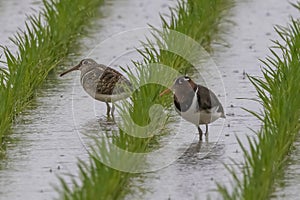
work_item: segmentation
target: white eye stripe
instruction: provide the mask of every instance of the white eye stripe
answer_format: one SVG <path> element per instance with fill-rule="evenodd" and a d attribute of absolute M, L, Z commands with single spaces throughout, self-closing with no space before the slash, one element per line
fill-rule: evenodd
<path fill-rule="evenodd" d="M 190 78 L 188 77 L 183 77 L 179 79 L 178 80 L 178 84 L 182 84 L 182 83 L 190 80 Z"/>
<path fill-rule="evenodd" d="M 189 82 L 191 80 L 190 77 L 186 76 L 182 76 L 182 77 L 177 78 L 174 83 L 175 84 L 179 84 L 180 85 L 184 83 L 185 82 Z"/>

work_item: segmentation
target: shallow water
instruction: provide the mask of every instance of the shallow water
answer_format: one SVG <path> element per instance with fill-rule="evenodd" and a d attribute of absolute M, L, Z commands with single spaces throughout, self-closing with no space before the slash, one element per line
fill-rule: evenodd
<path fill-rule="evenodd" d="M 216 186 L 215 181 L 228 185 L 230 177 L 224 168 L 223 163 L 231 164 L 230 157 L 238 161 L 243 161 L 242 153 L 235 138 L 236 134 L 244 143 L 246 134 L 255 137 L 249 128 L 256 130 L 261 126 L 258 120 L 240 108 L 244 107 L 255 110 L 259 108 L 256 103 L 236 98 L 255 98 L 255 90 L 243 74 L 244 70 L 251 75 L 259 75 L 259 58 L 264 58 L 268 53 L 268 47 L 272 44 L 269 40 L 277 37 L 273 29 L 274 24 L 286 24 L 290 13 L 298 13 L 287 2 L 278 0 L 276 2 L 269 0 L 263 2 L 256 0 L 239 2 L 232 11 L 231 19 L 235 24 L 226 24 L 229 33 L 223 36 L 229 47 L 215 45 L 214 59 L 218 66 L 223 79 L 226 93 L 226 102 L 224 106 L 227 114 L 224 128 L 221 119 L 210 125 L 210 134 L 209 140 L 198 144 L 197 132 L 196 128 L 188 123 L 177 118 L 179 123 L 170 126 L 175 130 L 185 133 L 189 148 L 184 150 L 182 146 L 175 146 L 175 150 L 186 152 L 180 158 L 169 165 L 157 171 L 141 175 L 132 179 L 132 184 L 144 190 L 136 189 L 135 193 L 126 197 L 126 199 L 179 199 L 205 199 L 208 195 L 214 199 L 221 197 L 215 192 Z M 80 87 L 78 71 L 60 78 L 56 75 L 63 70 L 59 68 L 55 73 L 51 74 L 43 87 L 39 91 L 36 99 L 24 113 L 18 118 L 18 122 L 13 128 L 13 133 L 10 137 L 17 141 L 8 143 L 6 158 L 0 163 L 0 199 L 51 199 L 58 196 L 51 185 L 58 185 L 57 175 L 65 177 L 64 173 L 70 173 L 76 177 L 78 173 L 76 163 L 78 158 L 87 160 L 87 152 L 85 146 L 83 133 L 93 134 L 106 129 L 112 129 L 116 126 L 107 123 L 104 115 L 106 108 L 104 103 L 93 101 Z M 102 63 L 116 67 L 130 63 L 130 59 L 139 59 L 138 55 L 132 51 L 134 46 L 138 46 L 138 39 L 143 39 L 143 34 L 146 30 L 134 31 L 132 35 L 128 30 L 145 27 L 147 23 L 158 26 L 160 21 L 158 12 L 168 13 L 167 5 L 174 5 L 176 1 L 167 1 L 157 0 L 145 3 L 138 0 L 120 1 L 108 1 L 100 10 L 103 14 L 102 18 L 93 22 L 90 37 L 83 39 L 80 44 L 80 56 L 74 56 L 68 66 L 61 66 L 65 69 L 75 64 L 84 57 L 91 57 Z M 171 136 L 161 138 L 161 144 L 167 144 Z M 154 162 L 166 158 L 168 154 L 150 160 Z M 121 37 L 112 36 L 124 31 L 128 32 Z M 215 90 L 218 96 L 220 87 L 216 83 Z M 16 28 L 7 28 L 10 32 L 14 33 Z M 223 128 L 221 135 L 215 133 Z M 0 9 L 5 9 L 3 4 Z"/>
<path fill-rule="evenodd" d="M 288 165 L 286 169 L 284 170 L 284 174 L 281 178 L 281 180 L 277 181 L 276 188 L 276 190 L 273 195 L 271 199 L 285 199 L 290 200 L 297 199 L 299 195 L 298 193 L 300 186 L 300 157 L 299 159 L 300 151 L 300 139 L 298 138 L 296 142 L 293 145 L 293 150 L 292 150 L 288 160 Z"/>
<path fill-rule="evenodd" d="M 33 0 L 24 0 L 20 1 L 14 0 L 10 0 L 12 1 L 1 1 L 0 4 L 0 28 L 1 26 L 0 35 L 0 44 L 5 46 L 9 46 L 7 47 L 12 50 L 16 50 L 15 45 L 8 39 L 11 37 L 15 34 L 18 29 L 24 30 L 25 26 L 24 22 L 28 19 L 26 15 L 30 13 L 36 13 L 36 9 L 37 11 L 41 5 L 41 1 Z M 4 52 L 0 49 L 0 55 Z"/>
<path fill-rule="evenodd" d="M 234 24 L 228 24 L 224 25 L 228 33 L 222 37 L 227 41 L 224 45 L 214 45 L 215 51 L 213 56 L 218 66 L 223 78 L 226 94 L 226 103 L 224 106 L 227 114 L 224 129 L 216 145 L 213 135 L 214 131 L 210 132 L 210 138 L 213 142 L 204 142 L 201 144 L 194 142 L 189 150 L 179 159 L 169 166 L 154 173 L 150 173 L 143 175 L 143 181 L 137 180 L 142 187 L 146 187 L 151 192 L 145 192 L 140 195 L 147 199 L 205 199 L 209 197 L 212 199 L 222 199 L 216 191 L 216 182 L 222 183 L 230 188 L 229 180 L 230 176 L 222 163 L 231 164 L 230 157 L 240 163 L 243 159 L 242 154 L 235 136 L 238 136 L 245 145 L 247 144 L 245 135 L 255 138 L 255 134 L 250 129 L 257 130 L 261 127 L 258 120 L 246 112 L 241 109 L 241 107 L 258 111 L 260 106 L 252 101 L 240 99 L 238 98 L 256 98 L 256 93 L 253 87 L 247 79 L 244 73 L 252 75 L 260 75 L 260 63 L 258 59 L 262 59 L 269 54 L 268 47 L 272 45 L 269 39 L 279 39 L 273 28 L 274 24 L 285 25 L 289 20 L 289 15 L 299 16 L 298 11 L 291 6 L 288 2 L 277 0 L 275 3 L 273 0 L 261 1 L 256 0 L 254 1 L 244 1 L 237 3 L 230 18 Z M 187 128 L 186 132 L 190 133 L 197 134 L 196 128 L 192 126 Z M 221 124 L 220 120 L 210 125 L 210 130 Z M 211 151 L 207 156 L 203 157 L 207 151 Z M 128 199 L 133 198 L 130 195 Z"/>
<path fill-rule="evenodd" d="M 49 75 L 48 79 L 43 86 L 37 93 L 37 97 L 30 105 L 27 110 L 22 113 L 12 131 L 13 132 L 9 137 L 12 142 L 7 142 L 5 158 L 0 162 L 0 199 L 52 199 L 57 197 L 57 193 L 52 186 L 59 186 L 57 175 L 62 176 L 68 180 L 67 173 L 77 176 L 77 158 L 84 160 L 88 159 L 86 147 L 82 140 L 83 136 L 82 132 L 97 133 L 98 129 L 104 129 L 113 127 L 106 120 L 104 116 L 106 109 L 105 103 L 97 102 L 90 98 L 82 89 L 79 82 L 79 73 L 74 73 L 62 78 L 58 78 L 58 74 L 63 71 L 62 68 L 68 68 L 78 62 L 89 54 L 100 63 L 115 66 L 112 61 L 118 61 L 118 64 L 130 63 L 131 53 L 134 44 L 139 44 L 138 40 L 130 42 L 124 39 L 123 44 L 115 44 L 103 50 L 109 42 L 108 38 L 117 33 L 137 28 L 142 28 L 147 27 L 147 23 L 159 25 L 159 18 L 158 11 L 167 12 L 167 5 L 170 1 L 151 1 L 146 4 L 138 0 L 132 1 L 109 1 L 99 10 L 102 14 L 102 18 L 93 22 L 89 37 L 82 39 L 79 46 L 81 56 L 71 56 L 72 61 Z M 18 26 L 22 27 L 22 23 L 14 25 L 3 23 L 2 31 L 7 31 L 7 35 L 1 35 L 1 38 L 6 38 L 15 32 Z M 9 9 L 19 12 L 19 8 L 10 7 L 3 4 L 0 8 L 4 10 Z M 122 49 L 129 50 L 121 59 L 118 51 L 122 52 Z M 106 40 L 108 41 L 91 52 L 94 47 Z M 17 22 L 24 22 L 25 17 L 16 19 Z M 30 4 L 25 2 L 24 11 Z M 0 15 L 9 14 L 3 11 Z M 8 40 L 1 44 L 9 44 Z M 15 1 L 13 5 L 18 6 Z M 134 37 L 134 33 L 129 36 Z M 141 35 L 138 37 L 145 37 Z"/>

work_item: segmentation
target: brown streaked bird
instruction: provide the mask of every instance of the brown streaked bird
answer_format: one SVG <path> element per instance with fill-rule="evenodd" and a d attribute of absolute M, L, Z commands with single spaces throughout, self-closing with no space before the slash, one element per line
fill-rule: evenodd
<path fill-rule="evenodd" d="M 114 105 L 112 105 L 112 110 L 110 107 L 109 102 L 114 102 L 119 100 L 124 99 L 130 96 L 130 92 L 129 92 L 132 87 L 130 82 L 119 72 L 114 69 L 98 63 L 92 59 L 83 59 L 79 64 L 68 70 L 60 74 L 61 77 L 68 73 L 75 70 L 81 70 L 81 84 L 86 92 L 95 99 L 106 103 L 107 107 L 107 116 L 110 117 L 110 112 L 113 118 L 114 109 Z"/>
<path fill-rule="evenodd" d="M 225 118 L 224 110 L 220 102 L 214 93 L 206 87 L 196 84 L 190 77 L 186 76 L 179 76 L 175 81 L 171 89 L 167 89 L 163 91 L 160 95 L 161 96 L 170 92 L 173 91 L 174 95 L 174 103 L 176 111 L 186 120 L 196 125 L 199 132 L 199 139 L 202 140 L 203 133 L 199 125 L 205 124 L 206 128 L 205 136 L 208 136 L 208 124 L 213 122 L 221 117 L 221 118 Z"/>

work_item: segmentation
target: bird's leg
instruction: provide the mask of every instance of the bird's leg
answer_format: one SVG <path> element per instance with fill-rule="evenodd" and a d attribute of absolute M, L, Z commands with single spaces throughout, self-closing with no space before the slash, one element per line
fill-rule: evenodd
<path fill-rule="evenodd" d="M 202 141 L 202 137 L 203 133 L 200 127 L 201 126 L 197 126 L 199 134 L 199 140 Z"/>
<path fill-rule="evenodd" d="M 106 113 L 108 118 L 110 118 L 110 109 L 111 111 L 110 106 L 108 102 L 106 102 L 107 108 L 107 113 Z"/>
<path fill-rule="evenodd" d="M 112 104 L 111 115 L 114 120 L 114 115 L 115 107 L 113 103 Z"/>
<path fill-rule="evenodd" d="M 208 135 L 208 124 L 205 124 L 206 128 L 205 136 L 207 137 Z"/>

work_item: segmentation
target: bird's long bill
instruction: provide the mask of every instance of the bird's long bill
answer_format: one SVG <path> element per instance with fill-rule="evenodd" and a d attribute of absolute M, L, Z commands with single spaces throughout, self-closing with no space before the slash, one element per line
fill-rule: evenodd
<path fill-rule="evenodd" d="M 74 67 L 60 74 L 60 78 L 61 77 L 70 72 L 76 70 L 78 70 L 80 66 L 80 64 L 79 64 Z"/>
<path fill-rule="evenodd" d="M 167 88 L 167 89 L 160 93 L 160 96 L 162 96 L 171 92 L 171 89 Z"/>

